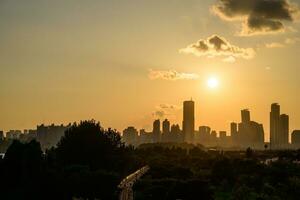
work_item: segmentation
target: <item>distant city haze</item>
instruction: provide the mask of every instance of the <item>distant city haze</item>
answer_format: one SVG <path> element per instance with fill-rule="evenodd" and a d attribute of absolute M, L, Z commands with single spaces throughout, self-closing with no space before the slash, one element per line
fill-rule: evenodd
<path fill-rule="evenodd" d="M 71 122 L 89 119 L 99 120 L 102 126 L 115 128 L 121 132 L 129 126 L 152 131 L 153 120 L 160 119 L 161 123 L 167 118 L 171 124 L 179 124 L 182 129 L 183 109 L 182 102 L 191 98 L 195 103 L 195 130 L 200 126 L 210 126 L 213 130 L 230 132 L 230 122 L 240 122 L 241 110 L 250 109 L 251 118 L 264 125 L 265 139 L 269 142 L 270 124 L 270 104 L 279 103 L 283 114 L 289 114 L 289 131 L 300 129 L 300 78 L 299 53 L 300 23 L 291 18 L 278 20 L 284 24 L 271 32 L 258 32 L 256 27 L 248 27 L 242 31 L 244 21 L 235 20 L 227 21 L 216 5 L 217 1 L 206 0 L 164 1 L 160 0 L 142 1 L 135 0 L 47 1 L 26 1 L 0 1 L 0 8 L 0 129 L 5 131 L 14 130 L 32 129 L 41 124 L 67 124 Z M 229 49 L 234 48 L 238 53 L 229 50 L 221 52 L 218 43 Z M 299 0 L 290 1 L 299 5 Z M 259 27 L 263 30 L 270 30 L 265 27 Z"/>

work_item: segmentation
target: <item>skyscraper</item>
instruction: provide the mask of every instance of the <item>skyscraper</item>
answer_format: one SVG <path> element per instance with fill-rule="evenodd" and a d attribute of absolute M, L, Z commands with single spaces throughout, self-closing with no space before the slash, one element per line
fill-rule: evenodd
<path fill-rule="evenodd" d="M 170 124 L 169 120 L 165 119 L 162 124 L 162 134 L 161 141 L 164 142 L 171 142 L 170 133 Z"/>
<path fill-rule="evenodd" d="M 163 134 L 169 134 L 170 132 L 170 121 L 167 119 L 166 118 L 163 122 L 163 126 L 162 124 L 163 128 L 162 127 L 163 130 Z"/>
<path fill-rule="evenodd" d="M 287 148 L 289 143 L 289 116 L 285 114 L 280 114 L 280 105 L 276 103 L 275 103 L 271 105 L 270 122 L 270 147 L 274 149 L 283 148 Z"/>
<path fill-rule="evenodd" d="M 294 130 L 291 135 L 291 141 L 294 148 L 299 148 L 300 146 L 300 130 Z"/>
<path fill-rule="evenodd" d="M 230 132 L 232 140 L 232 141 L 234 145 L 238 143 L 238 127 L 237 123 L 233 122 L 230 124 L 230 130 L 231 130 Z"/>
<path fill-rule="evenodd" d="M 279 144 L 279 136 L 280 118 L 280 108 L 279 104 L 275 103 L 271 105 L 270 120 L 270 147 L 273 148 L 278 148 Z"/>
<path fill-rule="evenodd" d="M 238 124 L 238 135 L 236 145 L 240 145 L 242 147 L 263 148 L 264 140 L 264 132 L 263 125 L 256 122 L 250 120 L 250 111 L 247 109 L 241 111 L 242 122 Z"/>
<path fill-rule="evenodd" d="M 283 148 L 287 148 L 289 143 L 289 116 L 285 114 L 281 114 L 283 115 L 280 115 L 280 136 L 279 134 L 280 140 L 280 147 Z"/>
<path fill-rule="evenodd" d="M 242 124 L 243 123 L 249 123 L 250 121 L 250 111 L 247 109 L 245 109 L 241 111 Z"/>
<path fill-rule="evenodd" d="M 155 120 L 153 123 L 153 132 L 152 130 L 153 138 L 153 142 L 156 143 L 160 142 L 160 132 L 161 134 L 160 129 L 160 120 Z"/>
<path fill-rule="evenodd" d="M 185 142 L 192 143 L 194 142 L 194 135 L 195 127 L 194 129 L 195 124 L 195 120 L 194 105 L 195 107 L 194 101 L 190 100 L 192 101 L 185 101 L 183 104 L 183 131 Z"/>

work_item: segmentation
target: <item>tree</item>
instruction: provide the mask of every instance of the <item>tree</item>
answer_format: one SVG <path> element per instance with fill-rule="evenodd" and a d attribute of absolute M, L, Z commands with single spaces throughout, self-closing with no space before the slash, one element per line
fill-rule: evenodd
<path fill-rule="evenodd" d="M 61 164 L 64 166 L 73 165 L 81 165 L 88 166 L 91 170 L 95 170 L 99 169 L 110 170 L 112 171 L 125 166 L 120 165 L 120 162 L 123 160 L 122 157 L 125 156 L 125 145 L 121 141 L 120 134 L 115 131 L 111 129 L 105 130 L 100 126 L 99 122 L 95 122 L 93 119 L 89 121 L 81 121 L 78 125 L 75 123 L 68 129 L 66 130 L 65 134 L 60 141 L 56 149 L 56 155 L 59 162 Z"/>

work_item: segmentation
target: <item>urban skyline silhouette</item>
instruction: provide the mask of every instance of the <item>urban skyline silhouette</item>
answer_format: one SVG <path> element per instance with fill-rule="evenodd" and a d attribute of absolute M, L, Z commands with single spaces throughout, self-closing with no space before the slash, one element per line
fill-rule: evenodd
<path fill-rule="evenodd" d="M 300 196 L 300 68 L 299 64 L 300 40 L 300 0 L 94 0 L 0 0 L 0 200 L 210 200 L 298 200 Z"/>

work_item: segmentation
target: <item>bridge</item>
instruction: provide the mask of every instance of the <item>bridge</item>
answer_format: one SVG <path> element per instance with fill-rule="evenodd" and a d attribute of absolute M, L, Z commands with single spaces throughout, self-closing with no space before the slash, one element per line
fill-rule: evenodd
<path fill-rule="evenodd" d="M 121 182 L 118 187 L 121 191 L 119 198 L 119 200 L 133 200 L 133 192 L 132 188 L 135 182 L 136 183 L 150 168 L 149 166 L 145 166 L 135 172 L 129 175 L 121 181 Z"/>

